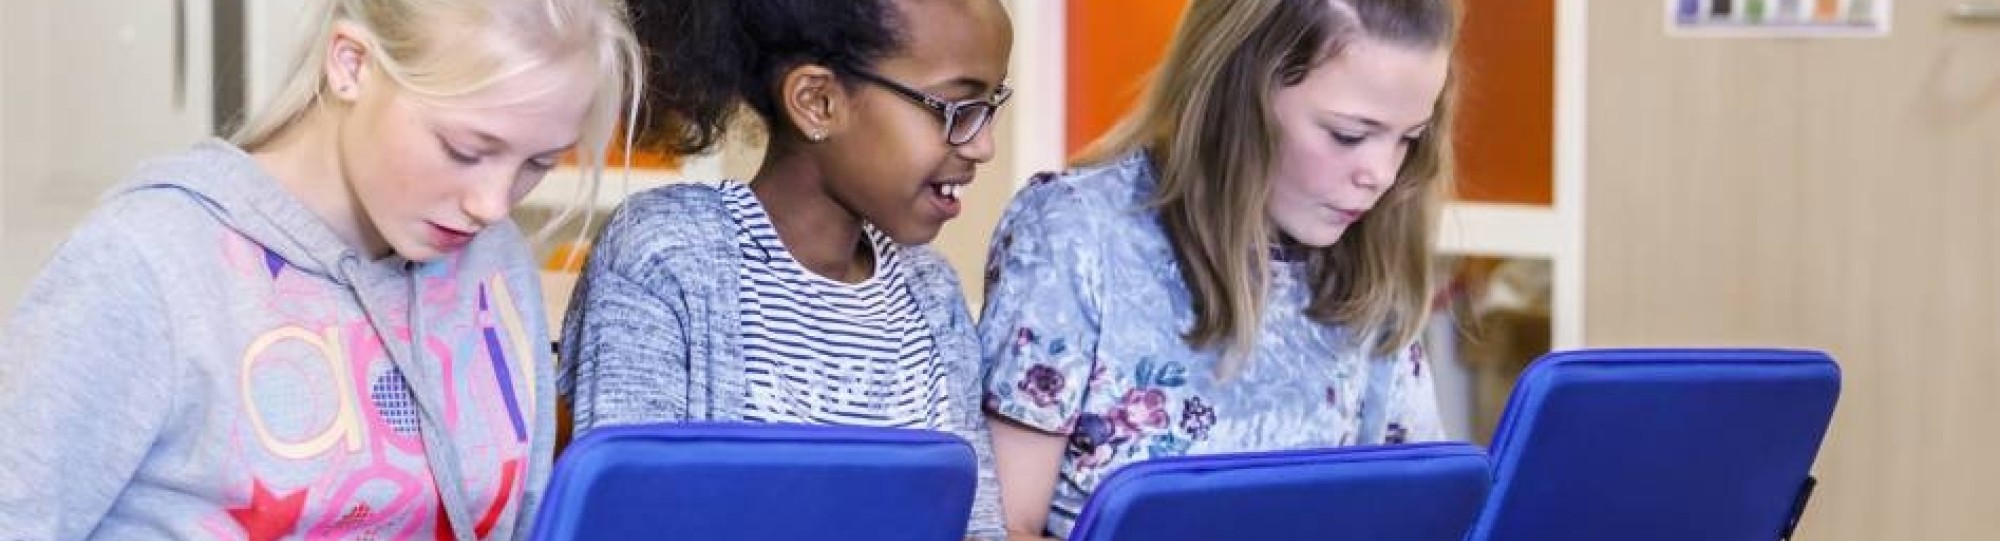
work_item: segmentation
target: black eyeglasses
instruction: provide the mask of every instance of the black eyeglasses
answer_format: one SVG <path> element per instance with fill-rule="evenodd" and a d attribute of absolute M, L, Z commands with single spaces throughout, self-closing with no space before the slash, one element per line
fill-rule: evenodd
<path fill-rule="evenodd" d="M 1002 83 L 989 98 L 951 101 L 920 91 L 871 72 L 856 69 L 855 74 L 866 80 L 878 84 L 942 115 L 946 140 L 949 145 L 955 146 L 964 145 L 976 137 L 990 122 L 996 111 L 1011 97 L 1012 88 Z"/>

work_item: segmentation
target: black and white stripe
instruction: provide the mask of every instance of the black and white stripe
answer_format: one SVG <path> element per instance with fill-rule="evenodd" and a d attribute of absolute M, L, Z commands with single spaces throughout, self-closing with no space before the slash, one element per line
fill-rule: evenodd
<path fill-rule="evenodd" d="M 748 393 L 744 417 L 752 421 L 925 428 L 947 427 L 945 371 L 937 358 L 932 335 L 910 292 L 898 245 L 870 225 L 864 231 L 876 254 L 875 274 L 857 285 L 838 282 L 804 269 L 784 247 L 767 213 L 746 184 L 731 182 L 720 185 L 739 226 L 737 238 L 744 262 L 738 276 L 742 337 Z"/>

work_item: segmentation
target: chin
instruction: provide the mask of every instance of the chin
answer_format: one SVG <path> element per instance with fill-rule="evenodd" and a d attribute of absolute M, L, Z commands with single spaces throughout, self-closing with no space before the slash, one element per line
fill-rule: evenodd
<path fill-rule="evenodd" d="M 437 258 L 442 254 L 438 251 L 426 248 L 420 248 L 412 250 L 399 250 L 395 253 L 408 261 L 416 263 L 426 263 Z"/>
<path fill-rule="evenodd" d="M 1301 245 L 1312 248 L 1323 248 L 1334 245 L 1342 238 L 1345 231 L 1345 227 L 1324 227 L 1298 233 L 1286 232 L 1291 239 Z"/>
<path fill-rule="evenodd" d="M 391 249 L 395 255 L 416 263 L 425 263 L 444 255 L 437 248 L 421 244 L 411 243 L 399 245 L 392 244 Z"/>
<path fill-rule="evenodd" d="M 895 228 L 884 227 L 878 223 L 877 227 L 893 241 L 902 245 L 911 246 L 928 244 L 935 240 L 942 228 L 942 224 L 932 225 L 913 224 Z"/>

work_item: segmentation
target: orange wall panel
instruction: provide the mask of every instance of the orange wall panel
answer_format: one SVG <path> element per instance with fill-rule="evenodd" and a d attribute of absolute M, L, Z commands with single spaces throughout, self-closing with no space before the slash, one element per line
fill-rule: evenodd
<path fill-rule="evenodd" d="M 1186 0 L 1075 0 L 1066 3 L 1066 109 L 1065 149 L 1067 154 L 1073 155 L 1105 132 L 1136 103 L 1151 70 L 1163 57 L 1178 22 L 1187 5 Z"/>
<path fill-rule="evenodd" d="M 1553 187 L 1554 25 L 1554 0 L 1469 0 L 1462 3 L 1466 11 L 1457 52 L 1459 87 L 1456 141 L 1459 199 L 1486 202 L 1551 205 Z"/>

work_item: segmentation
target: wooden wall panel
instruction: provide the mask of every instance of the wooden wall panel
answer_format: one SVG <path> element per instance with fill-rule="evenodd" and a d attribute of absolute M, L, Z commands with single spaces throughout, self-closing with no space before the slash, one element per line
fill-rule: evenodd
<path fill-rule="evenodd" d="M 1801 540 L 1990 539 L 2000 531 L 2000 464 L 1990 460 L 2000 432 L 1990 415 L 2000 403 L 2000 221 L 2000 89 L 2000 29 L 1948 23 L 1945 0 L 1898 1 L 1895 33 L 1888 39 L 1828 40 L 1671 39 L 1664 36 L 1657 2 L 1591 2 L 1585 267 L 1588 345 L 1785 345 L 1827 349 L 1840 360 L 1846 378 L 1840 408 L 1816 469 L 1823 483 L 1803 525 Z"/>

